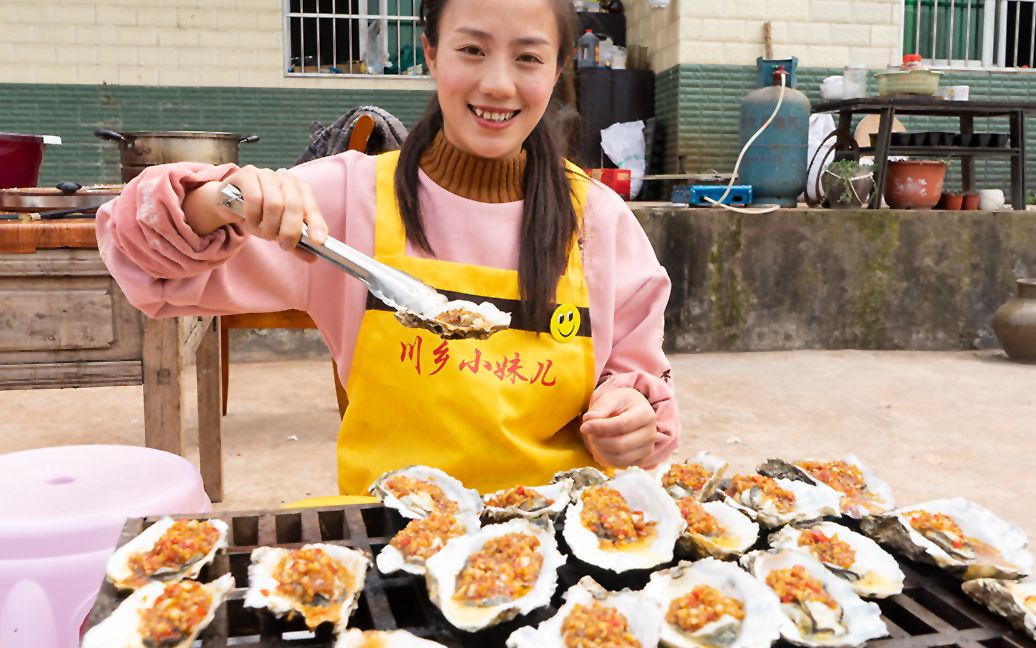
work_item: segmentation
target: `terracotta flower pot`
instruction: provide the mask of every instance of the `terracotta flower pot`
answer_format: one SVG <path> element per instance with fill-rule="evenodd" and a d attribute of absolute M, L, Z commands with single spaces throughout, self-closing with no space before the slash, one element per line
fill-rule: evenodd
<path fill-rule="evenodd" d="M 968 193 L 963 196 L 962 205 L 962 210 L 977 210 L 979 206 L 979 194 L 975 193 Z"/>
<path fill-rule="evenodd" d="M 958 193 L 942 193 L 942 208 L 946 210 L 951 210 L 958 211 L 962 209 L 963 195 Z"/>
<path fill-rule="evenodd" d="M 1036 279 L 1017 279 L 1017 296 L 1004 303 L 995 313 L 992 324 L 995 333 L 1003 349 L 1011 359 L 1019 362 L 1036 363 Z"/>
<path fill-rule="evenodd" d="M 919 160 L 901 160 L 889 162 L 884 190 L 884 198 L 892 209 L 931 209 L 940 201 L 947 165 L 941 161 Z"/>

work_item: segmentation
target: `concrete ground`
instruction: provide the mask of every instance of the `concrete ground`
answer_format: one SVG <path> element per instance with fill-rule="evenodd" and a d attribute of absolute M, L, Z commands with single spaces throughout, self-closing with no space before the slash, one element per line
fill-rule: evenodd
<path fill-rule="evenodd" d="M 802 351 L 757 353 L 680 355 L 672 357 L 684 430 L 680 456 L 691 455 L 703 449 L 728 460 L 735 469 L 747 469 L 772 456 L 833 458 L 852 451 L 890 483 L 900 504 L 959 494 L 975 499 L 1036 538 L 1036 512 L 1031 496 L 1036 487 L 1036 367 L 1011 363 L 998 353 L 871 352 L 867 351 Z M 227 498 L 218 508 L 229 510 L 269 508 L 304 497 L 336 493 L 334 442 L 339 424 L 328 360 L 232 364 L 229 409 L 223 428 Z M 0 391 L 0 453 L 45 446 L 90 443 L 143 443 L 143 412 L 140 386 L 87 389 Z M 196 444 L 196 414 L 188 397 L 187 437 Z"/>

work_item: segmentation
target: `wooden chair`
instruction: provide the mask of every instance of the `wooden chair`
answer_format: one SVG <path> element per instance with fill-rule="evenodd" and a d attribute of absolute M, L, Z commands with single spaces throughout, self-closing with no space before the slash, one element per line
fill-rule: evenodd
<path fill-rule="evenodd" d="M 229 381 L 229 329 L 268 329 L 272 328 L 289 329 L 305 329 L 317 328 L 311 317 L 306 312 L 295 310 L 288 310 L 271 313 L 253 313 L 224 316 L 220 318 L 220 347 L 222 402 L 222 412 L 225 416 L 227 412 Z M 374 119 L 368 115 L 362 115 L 357 120 L 353 128 L 348 145 L 349 150 L 366 151 L 368 142 L 375 125 Z M 348 401 L 345 389 L 340 380 L 336 363 L 332 358 L 332 368 L 336 391 L 336 396 L 340 415 L 344 416 Z"/>

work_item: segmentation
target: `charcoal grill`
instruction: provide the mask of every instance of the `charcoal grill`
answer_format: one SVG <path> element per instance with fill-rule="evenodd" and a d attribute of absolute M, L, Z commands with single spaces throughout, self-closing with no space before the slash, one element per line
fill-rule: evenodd
<path fill-rule="evenodd" d="M 394 511 L 377 504 L 291 510 L 261 511 L 183 517 L 211 517 L 221 519 L 229 525 L 228 547 L 199 576 L 205 582 L 230 572 L 238 585 L 200 638 L 202 648 L 223 648 L 227 646 L 302 647 L 332 647 L 335 641 L 329 623 L 310 633 L 300 618 L 288 622 L 267 612 L 243 607 L 251 551 L 258 546 L 298 547 L 306 543 L 323 542 L 344 545 L 376 555 L 407 522 Z M 891 637 L 870 642 L 868 646 L 882 648 L 1036 648 L 1036 643 L 1010 628 L 1005 622 L 963 596 L 957 581 L 933 567 L 900 561 L 906 577 L 904 593 L 878 602 Z M 519 625 L 537 624 L 553 615 L 560 603 L 560 594 L 587 572 L 574 563 L 559 570 L 559 587 L 553 606 L 478 634 L 465 634 L 452 628 L 427 598 L 423 578 L 401 573 L 384 576 L 373 565 L 368 572 L 365 588 L 349 625 L 357 628 L 385 630 L 402 629 L 452 647 L 503 646 L 507 636 Z M 89 629 L 107 617 L 124 597 L 105 581 L 85 626 Z M 128 519 L 118 540 L 120 546 L 157 521 L 157 517 Z"/>

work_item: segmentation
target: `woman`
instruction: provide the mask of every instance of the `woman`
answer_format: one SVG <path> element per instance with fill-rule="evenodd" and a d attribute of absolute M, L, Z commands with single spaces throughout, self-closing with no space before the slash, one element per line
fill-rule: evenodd
<path fill-rule="evenodd" d="M 338 437 L 339 487 L 342 494 L 361 494 L 378 473 L 415 463 L 438 466 L 481 491 L 546 482 L 555 471 L 595 463 L 611 466 L 654 465 L 678 445 L 679 423 L 661 340 L 669 282 L 639 225 L 617 195 L 564 162 L 557 125 L 560 102 L 552 99 L 571 54 L 575 19 L 570 0 L 424 0 L 422 45 L 438 92 L 400 152 L 371 158 L 354 152 L 318 160 L 288 171 L 185 163 L 149 168 L 98 214 L 98 238 L 106 263 L 131 302 L 151 317 L 298 310 L 309 311 L 338 363 L 350 402 Z M 436 287 L 478 302 L 489 298 L 513 313 L 512 327 L 485 340 L 444 341 L 430 333 L 403 327 L 353 279 L 302 251 L 284 255 L 296 245 L 304 222 L 316 242 L 331 235 Z M 245 220 L 217 205 L 219 188 L 229 181 L 244 193 Z"/>

